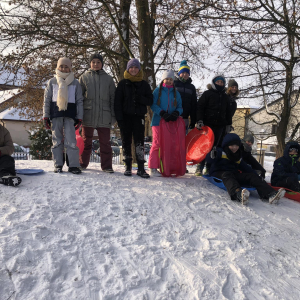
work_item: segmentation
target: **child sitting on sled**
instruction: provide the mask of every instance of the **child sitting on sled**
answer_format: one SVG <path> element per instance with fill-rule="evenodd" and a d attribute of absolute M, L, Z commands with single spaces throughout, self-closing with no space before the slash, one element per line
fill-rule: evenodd
<path fill-rule="evenodd" d="M 211 165 L 210 171 L 210 175 L 218 178 L 222 180 L 232 200 L 238 201 L 243 204 L 247 204 L 250 193 L 247 189 L 242 189 L 241 186 L 251 186 L 257 189 L 257 191 L 262 200 L 267 200 L 270 204 L 279 202 L 277 201 L 285 195 L 285 190 L 283 189 L 276 191 L 270 186 L 260 177 L 257 174 L 252 168 L 243 161 L 242 156 L 242 152 L 240 148 L 241 144 L 241 141 L 238 135 L 230 133 L 223 138 L 222 147 L 218 147 L 214 153 L 209 153 L 206 158 Z"/>
<path fill-rule="evenodd" d="M 271 178 L 271 183 L 273 186 L 284 187 L 297 192 L 300 192 L 300 186 L 299 182 L 300 178 L 300 162 L 298 161 L 300 154 L 300 145 L 296 142 L 291 142 L 286 145 L 283 156 L 275 160 L 273 172 Z"/>
<path fill-rule="evenodd" d="M 181 96 L 174 86 L 174 80 L 175 76 L 173 70 L 167 70 L 163 73 L 160 85 L 154 90 L 153 95 L 153 104 L 151 108 L 154 112 L 151 124 L 152 128 L 152 132 L 153 138 L 152 145 L 149 158 L 148 165 L 150 169 L 150 175 L 155 176 L 161 176 L 157 169 L 159 168 L 159 124 L 162 117 L 166 122 L 172 121 L 176 121 L 179 116 L 183 113 Z"/>

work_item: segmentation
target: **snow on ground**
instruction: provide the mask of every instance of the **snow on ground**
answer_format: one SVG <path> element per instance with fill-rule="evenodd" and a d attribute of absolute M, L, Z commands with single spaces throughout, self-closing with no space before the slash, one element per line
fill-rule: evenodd
<path fill-rule="evenodd" d="M 0 186 L 0 299 L 40 300 L 89 299 L 121 300 L 220 299 L 300 299 L 300 217 L 300 203 L 284 199 L 275 207 L 259 200 L 256 193 L 252 194 L 248 208 L 230 200 L 226 192 L 212 185 L 203 178 L 189 174 L 179 178 L 158 178 L 142 179 L 135 175 L 130 178 L 123 176 L 124 166 L 114 166 L 116 172 L 110 175 L 100 171 L 99 164 L 93 162 L 81 176 L 67 173 L 53 174 L 53 161 L 16 161 L 17 168 L 42 168 L 46 172 L 37 176 L 21 176 L 24 182 L 18 187 Z M 272 169 L 269 157 L 266 164 Z"/>

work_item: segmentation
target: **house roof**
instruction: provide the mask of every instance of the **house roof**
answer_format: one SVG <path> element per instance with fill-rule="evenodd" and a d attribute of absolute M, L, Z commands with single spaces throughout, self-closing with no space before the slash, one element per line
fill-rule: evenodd
<path fill-rule="evenodd" d="M 11 107 L 7 109 L 0 113 L 0 120 L 9 120 L 26 121 L 34 121 L 33 119 L 29 119 L 24 116 L 20 116 L 20 109 L 18 108 L 13 108 Z"/>
<path fill-rule="evenodd" d="M 0 91 L 0 104 L 13 97 L 16 95 L 17 95 L 22 91 L 19 89 L 12 89 L 10 90 Z"/>
<path fill-rule="evenodd" d="M 25 79 L 26 75 L 26 71 L 22 68 L 21 68 L 16 72 L 12 71 L 14 70 L 5 69 L 4 70 L 2 66 L 0 66 L 0 90 L 6 90 L 13 89 L 17 87 L 21 87 L 22 85 L 22 83 Z"/>

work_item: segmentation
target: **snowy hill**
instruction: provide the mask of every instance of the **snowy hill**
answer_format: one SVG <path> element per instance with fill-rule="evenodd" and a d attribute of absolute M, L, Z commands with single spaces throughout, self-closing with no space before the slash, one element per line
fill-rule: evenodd
<path fill-rule="evenodd" d="M 21 176 L 23 181 L 19 188 L 0 186 L 0 299 L 40 300 L 89 299 L 113 300 L 228 299 L 300 299 L 300 204 L 284 198 L 277 206 L 272 206 L 251 195 L 248 207 L 244 207 L 230 200 L 226 192 L 212 185 L 204 179 L 190 174 L 180 178 L 158 178 L 142 179 L 135 175 L 130 178 L 123 176 L 123 166 L 114 166 L 116 174 L 107 174 L 99 170 L 99 164 L 93 163 L 81 176 L 67 173 L 53 174 L 53 161 L 33 161 L 16 161 L 17 168 L 43 168 L 46 172 L 37 176 Z"/>

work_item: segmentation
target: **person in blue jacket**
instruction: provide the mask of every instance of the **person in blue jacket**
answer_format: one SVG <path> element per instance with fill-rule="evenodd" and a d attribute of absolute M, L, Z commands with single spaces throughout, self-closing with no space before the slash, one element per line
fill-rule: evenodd
<path fill-rule="evenodd" d="M 273 172 L 271 178 L 271 184 L 274 186 L 278 186 L 287 188 L 300 193 L 300 186 L 299 182 L 300 178 L 300 163 L 298 160 L 300 156 L 300 145 L 296 142 L 291 142 L 286 145 L 283 156 L 279 158 L 274 161 L 274 167 Z"/>
<path fill-rule="evenodd" d="M 206 159 L 211 164 L 210 171 L 210 176 L 216 177 L 222 180 L 232 200 L 240 201 L 243 204 L 247 204 L 250 193 L 247 189 L 241 189 L 243 185 L 251 186 L 257 189 L 259 196 L 264 200 L 268 200 L 270 204 L 279 202 L 277 201 L 285 195 L 285 190 L 283 189 L 276 191 L 270 186 L 260 177 L 257 174 L 252 168 L 243 161 L 242 156 L 242 152 L 240 148 L 241 144 L 241 141 L 238 135 L 233 133 L 229 133 L 223 138 L 222 147 L 219 147 L 207 155 Z"/>
<path fill-rule="evenodd" d="M 150 175 L 155 176 L 161 176 L 157 169 L 159 168 L 159 126 L 161 118 L 168 122 L 176 121 L 183 111 L 182 106 L 182 100 L 179 92 L 175 90 L 174 83 L 174 79 L 175 75 L 173 70 L 167 70 L 163 73 L 160 85 L 154 90 L 153 95 L 153 104 L 151 107 L 152 111 L 154 112 L 151 124 L 152 128 L 152 134 L 153 136 L 148 165 L 150 169 Z"/>

